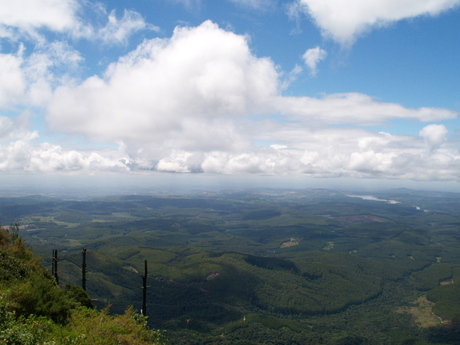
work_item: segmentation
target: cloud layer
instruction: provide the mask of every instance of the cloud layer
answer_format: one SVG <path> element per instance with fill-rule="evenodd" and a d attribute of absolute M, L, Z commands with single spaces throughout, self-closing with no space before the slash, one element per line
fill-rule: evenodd
<path fill-rule="evenodd" d="M 184 173 L 237 174 L 255 174 L 289 176 L 375 178 L 426 181 L 459 180 L 460 156 L 455 143 L 449 143 L 445 135 L 445 128 L 437 125 L 429 125 L 423 128 L 419 137 L 405 136 L 395 136 L 385 132 L 375 133 L 363 130 L 350 130 L 335 129 L 309 130 L 290 125 L 279 128 L 267 126 L 262 134 L 278 140 L 279 144 L 236 151 L 214 150 L 210 151 L 174 150 L 159 152 L 150 148 L 129 153 L 126 145 L 121 144 L 117 150 L 84 151 L 65 148 L 59 145 L 38 142 L 37 132 L 8 133 L 6 129 L 2 135 L 10 138 L 15 134 L 20 137 L 13 140 L 2 140 L 0 147 L 0 172 L 27 172 L 40 173 L 63 172 L 71 173 L 78 172 L 92 173 L 99 172 L 112 172 L 123 173 L 141 171 L 150 171 Z M 0 125 L 4 125 L 5 119 L 1 119 Z M 6 124 L 11 129 L 13 125 Z"/>
<path fill-rule="evenodd" d="M 0 53 L 0 172 L 112 172 L 123 173 L 143 171 L 224 174 L 257 174 L 287 176 L 392 178 L 422 180 L 460 180 L 460 156 L 457 146 L 445 125 L 438 122 L 456 118 L 458 113 L 447 109 L 425 107 L 409 108 L 400 104 L 385 102 L 362 93 L 325 94 L 320 97 L 286 96 L 286 83 L 303 73 L 298 65 L 286 76 L 271 58 L 258 56 L 251 50 L 249 37 L 224 30 L 210 20 L 194 27 L 177 27 L 169 38 L 146 39 L 134 49 L 110 64 L 98 75 L 80 78 L 80 69 L 86 58 L 67 41 L 80 40 L 108 44 L 124 44 L 132 34 L 141 30 L 157 30 L 134 11 L 126 11 L 120 16 L 101 7 L 95 12 L 101 24 L 85 22 L 81 3 L 71 0 L 6 0 L 0 15 L 0 36 L 15 44 L 14 52 Z M 325 33 L 342 44 L 350 44 L 363 30 L 392 21 L 424 14 L 435 14 L 455 5 L 458 1 L 419 1 L 410 6 L 392 1 L 373 2 L 351 1 L 348 12 L 340 9 L 343 2 L 300 0 Z M 392 135 L 390 125 L 388 132 L 375 132 L 366 127 L 390 123 L 394 120 L 410 120 L 424 127 L 415 135 Z M 71 137 L 77 143 L 110 148 L 90 149 L 43 140 L 44 129 L 31 129 L 35 120 L 43 115 L 52 134 Z M 306 51 L 302 58 L 314 76 L 318 63 L 326 58 L 326 52 L 317 47 Z M 253 1 L 245 5 L 258 9 L 273 5 L 273 1 Z M 60 39 L 48 42 L 44 31 L 53 31 Z M 18 5 L 26 8 L 23 17 L 15 16 Z"/>
<path fill-rule="evenodd" d="M 283 96 L 280 91 L 282 82 L 276 66 L 270 59 L 257 57 L 250 51 L 247 38 L 224 30 L 209 21 L 197 27 L 178 27 L 170 39 L 155 39 L 146 41 L 135 50 L 109 67 L 102 78 L 94 76 L 78 84 L 63 85 L 57 88 L 48 109 L 48 122 L 57 130 L 122 143 L 129 169 L 147 169 L 172 172 L 203 172 L 223 174 L 257 173 L 270 174 L 308 174 L 314 176 L 374 176 L 424 178 L 435 175 L 432 161 L 442 159 L 445 165 L 451 166 L 440 179 L 454 177 L 458 157 L 456 153 L 443 145 L 444 132 L 435 125 L 427 125 L 418 137 L 401 137 L 355 129 L 331 129 L 331 126 L 344 124 L 372 125 L 384 123 L 394 119 L 410 119 L 427 122 L 456 118 L 456 113 L 450 110 L 431 108 L 410 109 L 397 104 L 380 102 L 366 95 L 354 93 L 329 95 L 319 98 Z M 409 166 L 417 167 L 417 172 L 406 168 Z M 421 153 L 429 153 L 422 162 Z M 282 116 L 275 121 L 271 115 Z M 260 142 L 271 143 L 259 147 Z"/>

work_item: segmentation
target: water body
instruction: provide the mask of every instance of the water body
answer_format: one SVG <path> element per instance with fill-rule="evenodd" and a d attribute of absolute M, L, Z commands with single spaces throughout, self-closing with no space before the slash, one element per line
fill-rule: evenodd
<path fill-rule="evenodd" d="M 373 196 L 367 195 L 346 195 L 349 197 L 360 198 L 364 200 L 376 201 L 389 203 L 390 204 L 398 204 L 401 202 L 394 200 L 381 199 Z"/>

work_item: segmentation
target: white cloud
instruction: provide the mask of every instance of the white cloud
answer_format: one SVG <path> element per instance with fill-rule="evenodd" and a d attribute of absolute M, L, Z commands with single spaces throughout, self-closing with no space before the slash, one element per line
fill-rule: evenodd
<path fill-rule="evenodd" d="M 79 24 L 76 15 L 79 8 L 78 2 L 74 0 L 3 0 L 0 9 L 0 26 L 3 30 L 3 36 L 9 36 L 14 35 L 14 28 L 32 36 L 36 36 L 36 30 L 44 28 L 52 31 L 61 32 L 70 30 Z"/>
<path fill-rule="evenodd" d="M 37 131 L 31 131 L 28 129 L 29 125 L 28 116 L 24 115 L 13 119 L 0 115 L 0 171 L 5 172 L 23 171 L 30 172 L 80 171 L 84 170 L 91 171 L 92 167 L 98 170 L 107 170 L 124 168 L 125 172 L 127 169 L 118 160 L 113 157 L 104 157 L 96 153 L 85 153 L 64 149 L 58 145 L 46 143 L 40 144 L 38 141 L 39 137 Z M 105 156 L 110 156 L 106 152 Z"/>
<path fill-rule="evenodd" d="M 51 96 L 53 87 L 58 83 L 58 80 L 66 77 L 67 73 L 74 71 L 83 59 L 78 52 L 72 49 L 66 42 L 56 42 L 36 48 L 33 53 L 27 56 L 24 48 L 21 45 L 18 52 L 14 54 L 0 54 L 0 109 L 11 109 L 18 106 L 30 105 L 41 106 L 47 103 Z"/>
<path fill-rule="evenodd" d="M 245 37 L 224 31 L 211 22 L 206 22 L 195 28 L 177 28 L 171 39 L 157 39 L 146 41 L 134 51 L 109 67 L 104 78 L 92 77 L 77 86 L 68 85 L 57 88 L 49 109 L 48 120 L 55 129 L 96 136 L 106 140 L 116 140 L 161 143 L 167 146 L 167 142 L 182 142 L 189 147 L 198 147 L 207 141 L 211 148 L 238 145 L 238 136 L 230 119 L 240 116 L 265 112 L 271 101 L 277 94 L 278 81 L 275 67 L 269 59 L 255 58 L 250 52 Z"/>
<path fill-rule="evenodd" d="M 170 172 L 189 173 L 193 171 L 194 167 L 190 160 L 194 156 L 190 152 L 180 151 L 179 152 L 174 150 L 170 155 L 161 159 L 158 163 L 156 167 L 157 171 Z"/>
<path fill-rule="evenodd" d="M 53 88 L 62 80 L 68 78 L 68 75 L 77 70 L 83 60 L 80 54 L 65 42 L 60 42 L 56 41 L 35 50 L 31 55 L 24 59 L 23 70 L 28 85 L 27 92 L 27 101 L 36 106 L 42 106 L 46 105 L 52 95 Z"/>
<path fill-rule="evenodd" d="M 313 126 L 332 124 L 347 124 L 370 125 L 381 124 L 391 119 L 398 118 L 402 118 L 415 119 L 421 121 L 438 121 L 448 119 L 456 118 L 457 113 L 448 109 L 430 108 L 424 108 L 414 109 L 406 108 L 399 104 L 380 102 L 367 95 L 356 93 L 347 93 L 343 94 L 333 94 L 327 95 L 322 98 L 298 97 L 278 97 L 278 111 L 286 115 L 291 119 L 303 122 Z"/>
<path fill-rule="evenodd" d="M 423 141 L 419 137 L 401 136 L 393 136 L 387 133 L 381 133 L 377 134 L 362 130 L 354 130 L 334 129 L 311 131 L 300 128 L 286 126 L 271 134 L 272 138 L 284 139 L 284 145 L 275 145 L 270 147 L 235 153 L 217 151 L 204 153 L 200 158 L 200 169 L 196 170 L 197 162 L 194 162 L 195 171 L 187 162 L 190 152 L 185 151 L 175 152 L 164 159 L 162 170 L 180 172 L 201 171 L 205 173 L 222 174 L 251 174 L 323 177 L 383 178 L 388 179 L 407 179 L 423 181 L 430 180 L 454 180 L 459 181 L 460 156 L 454 144 L 427 157 L 423 155 L 424 149 Z"/>
<path fill-rule="evenodd" d="M 84 38 L 109 44 L 121 44 L 126 42 L 130 35 L 140 30 L 147 29 L 158 29 L 152 25 L 146 24 L 143 19 L 137 12 L 125 10 L 122 18 L 118 18 L 113 10 L 109 15 L 103 7 L 95 5 L 91 7 L 88 3 L 80 3 L 73 0 L 4 0 L 0 8 L 0 37 L 10 46 L 18 51 L 7 54 L 0 54 L 0 109 L 9 109 L 19 106 L 44 106 L 50 98 L 56 85 L 66 79 L 78 69 L 83 59 L 80 53 L 67 42 L 67 37 L 78 38 Z M 87 23 L 86 16 L 89 11 L 96 12 L 103 21 L 103 25 Z M 56 40 L 48 41 L 49 31 L 53 31 L 56 35 Z"/>
<path fill-rule="evenodd" d="M 24 114 L 13 119 L 5 116 L 0 116 L 0 141 L 9 142 L 11 139 L 22 138 L 26 140 L 32 140 L 38 138 L 38 132 L 34 131 L 29 131 L 29 118 L 27 114 Z"/>
<path fill-rule="evenodd" d="M 343 45 L 351 45 L 360 34 L 375 27 L 380 27 L 396 21 L 426 15 L 436 15 L 444 11 L 451 9 L 460 4 L 460 0 L 350 0 L 346 1 L 340 0 L 297 0 L 297 2 L 304 6 L 305 12 L 309 14 L 321 29 L 324 35 L 330 37 Z"/>
<path fill-rule="evenodd" d="M 327 52 L 319 47 L 314 47 L 316 48 L 309 49 L 304 53 L 302 57 L 305 63 L 309 68 L 310 72 L 313 76 L 317 74 L 318 71 L 317 66 L 320 61 L 324 60 L 327 56 Z"/>
<path fill-rule="evenodd" d="M 424 138 L 428 151 L 431 153 L 437 150 L 446 139 L 445 135 L 447 134 L 448 130 L 444 125 L 433 124 L 425 127 L 419 132 L 419 135 Z"/>
<path fill-rule="evenodd" d="M 384 123 L 392 119 L 411 119 L 421 121 L 439 121 L 456 117 L 457 113 L 446 109 L 428 108 L 411 109 L 398 104 L 382 102 L 367 95 L 355 93 L 325 95 L 321 98 L 281 96 L 283 80 L 272 61 L 254 56 L 249 49 L 247 38 L 221 29 L 210 21 L 194 28 L 177 28 L 171 38 L 147 40 L 135 50 L 109 66 L 102 78 L 94 76 L 83 81 L 64 84 L 55 90 L 47 115 L 50 125 L 57 130 L 109 141 L 122 143 L 123 149 L 116 154 L 124 159 L 107 158 L 97 169 L 151 170 L 184 173 L 199 172 L 223 174 L 304 174 L 317 177 L 373 177 L 425 179 L 459 179 L 457 172 L 460 157 L 454 143 L 445 142 L 440 146 L 445 134 L 442 125 L 429 125 L 417 136 L 394 136 L 388 133 L 374 133 L 361 129 L 346 129 L 332 126 L 341 124 L 372 125 Z M 87 156 L 80 157 L 74 153 L 73 160 L 65 159 L 65 164 L 56 158 L 51 166 L 88 169 Z M 427 145 L 436 149 L 429 155 L 424 155 Z M 257 141 L 270 143 L 263 147 L 255 146 Z M 296 76 L 300 68 L 296 68 L 292 74 Z M 443 170 L 435 173 L 442 164 Z M 97 153 L 102 158 L 106 153 Z"/>
<path fill-rule="evenodd" d="M 46 43 L 46 38 L 42 31 L 45 30 L 68 35 L 74 38 L 84 38 L 90 40 L 101 41 L 107 44 L 116 44 L 125 43 L 128 37 L 139 30 L 159 30 L 155 26 L 147 24 L 139 13 L 129 10 L 125 10 L 122 18 L 117 18 L 114 10 L 109 13 L 102 7 L 95 5 L 91 7 L 89 3 L 72 0 L 3 0 L 0 9 L 0 37 L 16 38 L 25 35 L 42 44 Z M 107 22 L 102 24 L 88 22 L 89 12 L 99 12 Z"/>
<path fill-rule="evenodd" d="M 13 172 L 20 171 L 24 172 L 45 173 L 61 172 L 65 173 L 72 172 L 126 172 L 130 170 L 127 164 L 127 158 L 119 151 L 87 152 L 63 148 L 59 145 L 38 142 L 38 135 L 36 132 L 26 133 L 16 133 L 21 135 L 13 140 L 7 141 L 0 143 L 0 172 Z M 3 121 L 0 117 L 0 126 Z"/>
<path fill-rule="evenodd" d="M 283 79 L 281 83 L 280 89 L 283 90 L 287 89 L 293 82 L 297 80 L 298 77 L 303 70 L 301 66 L 297 65 L 295 65 L 293 69 L 286 75 L 282 75 Z"/>
<path fill-rule="evenodd" d="M 248 115 L 267 115 L 281 113 L 291 120 L 298 121 L 309 126 L 319 126 L 335 124 L 353 124 L 366 125 L 382 123 L 393 118 L 409 118 L 424 121 L 435 121 L 456 117 L 456 113 L 448 110 L 427 108 L 409 109 L 397 104 L 379 102 L 366 95 L 356 93 L 329 95 L 322 98 L 294 97 L 282 97 L 279 92 L 282 86 L 276 67 L 269 59 L 256 57 L 251 54 L 246 38 L 221 29 L 211 22 L 206 22 L 195 28 L 177 28 L 171 39 L 155 39 L 146 41 L 131 53 L 109 66 L 103 78 L 95 76 L 87 79 L 79 85 L 68 84 L 57 88 L 48 110 L 48 119 L 52 127 L 57 130 L 98 137 L 104 140 L 161 145 L 164 149 L 238 150 L 248 146 L 238 127 Z"/>
<path fill-rule="evenodd" d="M 421 181 L 436 180 L 451 180 L 460 181 L 460 155 L 457 148 L 458 143 L 445 141 L 445 132 L 442 125 L 430 125 L 420 132 L 420 136 L 397 136 L 386 133 L 375 133 L 360 129 L 350 129 L 336 128 L 312 130 L 292 123 L 277 124 L 277 126 L 260 126 L 258 131 L 261 138 L 266 136 L 279 143 L 266 147 L 241 149 L 237 151 L 214 150 L 200 151 L 182 149 L 164 150 L 131 150 L 123 144 L 118 150 L 85 151 L 68 149 L 49 143 L 39 143 L 37 133 L 14 130 L 16 124 L 11 123 L 11 119 L 0 118 L 0 127 L 6 130 L 0 133 L 3 144 L 0 144 L 0 171 L 5 172 L 23 171 L 30 172 L 60 172 L 64 173 L 85 172 L 91 173 L 102 172 L 121 172 L 152 171 L 186 173 L 233 174 L 255 174 L 283 176 L 338 177 L 400 179 L 408 179 Z M 436 149 L 425 155 L 427 144 Z"/>
<path fill-rule="evenodd" d="M 157 31 L 159 29 L 155 26 L 147 24 L 139 13 L 131 10 L 124 10 L 123 18 L 119 19 L 116 17 L 116 13 L 113 9 L 108 16 L 108 21 L 106 25 L 100 29 L 96 29 L 94 34 L 88 34 L 87 39 L 92 37 L 106 43 L 126 43 L 128 38 L 134 33 L 141 30 L 148 29 Z"/>
<path fill-rule="evenodd" d="M 7 108 L 13 106 L 22 99 L 26 86 L 25 78 L 21 67 L 23 60 L 21 54 L 0 54 L 0 108 Z"/>
<path fill-rule="evenodd" d="M 270 59 L 257 57 L 250 50 L 247 37 L 228 32 L 208 21 L 195 28 L 176 28 L 171 38 L 146 40 L 133 51 L 110 65 L 102 76 L 94 76 L 81 81 L 71 79 L 67 72 L 78 68 L 83 60 L 79 53 L 63 41 L 40 45 L 30 54 L 21 49 L 16 53 L 0 56 L 0 108 L 6 109 L 27 104 L 46 107 L 47 118 L 53 130 L 119 144 L 119 150 L 78 150 L 40 141 L 37 131 L 32 131 L 26 115 L 15 118 L 0 117 L 0 171 L 63 172 L 122 172 L 153 171 L 189 173 L 288 175 L 304 175 L 318 177 L 347 177 L 431 179 L 460 181 L 460 158 L 456 142 L 446 137 L 447 129 L 443 124 L 429 124 L 416 136 L 399 136 L 388 133 L 374 133 L 354 126 L 382 124 L 394 119 L 434 122 L 455 118 L 458 114 L 447 109 L 427 108 L 410 109 L 398 104 L 380 101 L 364 94 L 354 93 L 325 95 L 319 98 L 282 96 L 283 88 L 301 72 L 300 65 L 284 76 Z M 108 36 L 123 42 L 127 35 L 109 30 Z M 310 67 L 316 68 L 320 52 L 316 51 Z M 351 125 L 344 129 L 337 126 L 343 124 Z"/>

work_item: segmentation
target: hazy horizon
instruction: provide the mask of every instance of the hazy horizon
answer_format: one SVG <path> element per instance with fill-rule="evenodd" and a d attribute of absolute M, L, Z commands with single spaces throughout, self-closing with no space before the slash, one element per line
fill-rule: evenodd
<path fill-rule="evenodd" d="M 142 194 L 185 194 L 207 192 L 218 192 L 228 190 L 286 189 L 303 190 L 319 188 L 347 192 L 368 193 L 388 191 L 394 189 L 405 188 L 417 191 L 434 191 L 460 193 L 460 189 L 456 183 L 434 182 L 411 182 L 371 180 L 335 179 L 324 179 L 288 178 L 268 176 L 228 176 L 201 174 L 173 174 L 158 173 L 154 174 L 121 176 L 116 175 L 78 175 L 74 176 L 60 175 L 38 175 L 32 176 L 22 175 L 0 176 L 0 182 L 2 186 L 1 197 L 10 196 L 22 196 L 35 195 L 54 196 L 64 198 L 84 198 L 111 195 Z"/>

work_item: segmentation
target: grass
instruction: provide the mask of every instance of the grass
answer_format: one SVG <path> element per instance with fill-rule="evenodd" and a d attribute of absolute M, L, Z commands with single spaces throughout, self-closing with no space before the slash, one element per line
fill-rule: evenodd
<path fill-rule="evenodd" d="M 416 324 L 423 328 L 427 328 L 437 326 L 441 324 L 442 319 L 438 316 L 433 313 L 433 308 L 436 304 L 427 300 L 425 295 L 413 302 L 413 306 L 409 306 L 397 309 L 397 312 L 403 313 L 407 313 L 413 316 Z"/>

